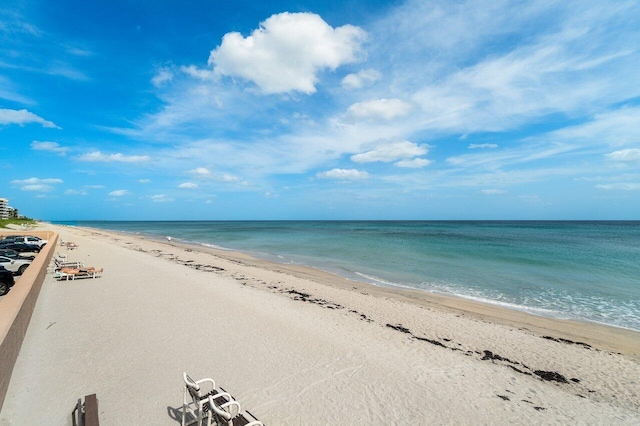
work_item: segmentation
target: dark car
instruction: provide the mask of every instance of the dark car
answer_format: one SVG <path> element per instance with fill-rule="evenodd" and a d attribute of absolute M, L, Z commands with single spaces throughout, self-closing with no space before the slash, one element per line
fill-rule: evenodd
<path fill-rule="evenodd" d="M 0 243 L 0 249 L 7 249 L 14 250 L 19 253 L 40 253 L 41 248 L 35 245 L 20 243 Z"/>
<path fill-rule="evenodd" d="M 19 259 L 32 260 L 36 257 L 33 255 L 23 255 L 15 251 L 16 250 L 0 248 L 0 256 L 9 257 L 7 258 L 15 259 Z"/>
<path fill-rule="evenodd" d="M 15 283 L 12 272 L 8 271 L 4 267 L 0 266 L 0 296 L 4 296 Z"/>

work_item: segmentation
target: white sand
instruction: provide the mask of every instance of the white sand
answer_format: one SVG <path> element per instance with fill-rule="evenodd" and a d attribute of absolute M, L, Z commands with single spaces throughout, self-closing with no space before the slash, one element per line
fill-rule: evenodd
<path fill-rule="evenodd" d="M 399 424 L 640 424 L 640 334 L 620 329 L 545 319 L 458 300 L 390 290 L 347 281 L 313 269 L 275 264 L 228 252 L 196 252 L 176 244 L 86 229 L 48 226 L 57 230 L 63 240 L 79 244 L 78 250 L 62 251 L 74 260 L 105 269 L 102 278 L 59 282 L 47 276 L 0 415 L 0 424 L 70 424 L 70 413 L 78 397 L 97 392 L 102 425 L 156 424 L 177 425 L 182 401 L 182 371 L 187 371 L 193 378 L 211 377 L 267 425 Z M 544 381 L 532 373 L 537 370 L 557 372 L 570 382 Z M 542 339 L 545 334 L 586 343 L 591 347 Z M 507 360 L 482 360 L 487 350 Z M 406 327 L 408 334 L 386 325 Z"/>

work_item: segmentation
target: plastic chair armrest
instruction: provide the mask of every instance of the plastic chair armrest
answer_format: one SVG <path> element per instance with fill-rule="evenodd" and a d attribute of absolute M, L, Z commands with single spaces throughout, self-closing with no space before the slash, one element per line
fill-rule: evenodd
<path fill-rule="evenodd" d="M 232 414 L 224 410 L 224 409 L 234 405 L 237 407 L 238 413 L 242 410 L 239 402 L 235 400 L 232 400 L 223 404 L 219 406 L 214 403 L 211 395 L 209 398 L 210 405 L 212 409 L 216 414 L 220 416 L 226 420 L 229 420 L 234 417 Z"/>

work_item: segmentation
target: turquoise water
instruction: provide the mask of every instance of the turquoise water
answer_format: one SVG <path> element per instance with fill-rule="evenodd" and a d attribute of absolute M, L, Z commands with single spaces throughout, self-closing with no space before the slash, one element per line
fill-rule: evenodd
<path fill-rule="evenodd" d="M 169 222 L 112 222 L 93 221 L 71 223 L 75 225 L 172 238 L 186 242 L 242 251 L 275 261 L 313 266 L 352 279 L 377 285 L 410 287 L 436 293 L 455 295 L 545 316 L 598 322 L 640 331 L 640 222 L 498 222 L 316 221 L 218 222 L 209 221 Z"/>

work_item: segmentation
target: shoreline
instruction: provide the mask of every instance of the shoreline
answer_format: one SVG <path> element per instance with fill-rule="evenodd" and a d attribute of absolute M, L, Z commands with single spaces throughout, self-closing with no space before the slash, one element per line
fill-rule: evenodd
<path fill-rule="evenodd" d="M 365 245 L 350 257 L 335 257 L 317 250 L 320 246 L 324 252 L 333 246 L 310 245 L 316 249 L 293 250 L 276 237 L 276 244 L 256 245 L 238 244 L 231 238 L 228 245 L 219 241 L 227 241 L 224 233 L 217 238 L 215 233 L 208 238 L 196 234 L 190 226 L 176 228 L 178 242 L 202 249 L 210 248 L 224 252 L 243 252 L 249 256 L 283 265 L 291 264 L 305 266 L 335 275 L 353 282 L 359 282 L 385 289 L 427 292 L 434 297 L 448 297 L 545 318 L 621 329 L 640 333 L 640 323 L 633 307 L 638 305 L 637 298 L 625 299 L 625 290 L 635 294 L 633 279 L 622 280 L 609 297 L 604 288 L 609 283 L 615 283 L 622 277 L 631 277 L 638 268 L 610 270 L 608 274 L 600 270 L 580 275 L 581 268 L 572 270 L 531 268 L 526 266 L 528 258 L 533 264 L 549 260 L 534 253 L 531 258 L 522 256 L 527 253 L 516 247 L 517 254 L 509 261 L 501 260 L 489 267 L 466 266 L 466 258 L 458 259 L 458 264 L 439 260 L 438 254 L 434 254 L 434 261 L 414 258 L 409 254 L 385 263 L 387 253 L 377 250 L 368 255 L 368 260 L 380 258 L 381 268 L 358 254 L 368 250 Z M 125 235 L 141 235 L 157 241 L 165 241 L 165 232 L 171 233 L 173 228 L 165 230 L 155 225 L 149 228 L 126 225 L 105 231 L 121 232 Z M 506 221 L 471 221 L 481 223 L 501 223 Z M 582 221 L 550 221 L 554 223 L 570 223 Z M 414 259 L 413 263 L 408 264 L 401 259 Z M 527 224 L 541 221 L 516 221 Z M 458 265 L 463 272 L 457 274 Z M 616 259 L 614 252 L 609 259 Z M 573 260 L 564 259 L 572 265 Z M 609 224 L 611 221 L 596 221 Z M 472 255 L 471 262 L 478 256 Z M 520 273 L 517 268 L 524 268 Z M 511 263 L 518 265 L 512 268 Z"/>
<path fill-rule="evenodd" d="M 172 247 L 206 253 L 220 259 L 240 263 L 246 266 L 281 273 L 289 274 L 298 278 L 314 281 L 320 284 L 347 290 L 351 289 L 364 292 L 378 298 L 391 298 L 418 306 L 433 308 L 453 313 L 461 313 L 477 320 L 493 323 L 528 331 L 540 337 L 550 337 L 571 344 L 585 344 L 640 360 L 640 331 L 596 322 L 543 316 L 486 302 L 478 301 L 461 296 L 432 293 L 426 290 L 389 286 L 381 286 L 366 282 L 353 280 L 312 266 L 293 263 L 282 263 L 232 249 L 211 247 L 195 242 L 167 240 L 155 235 L 132 232 L 108 230 L 70 225 L 62 225 L 93 232 L 101 232 L 145 240 Z"/>

